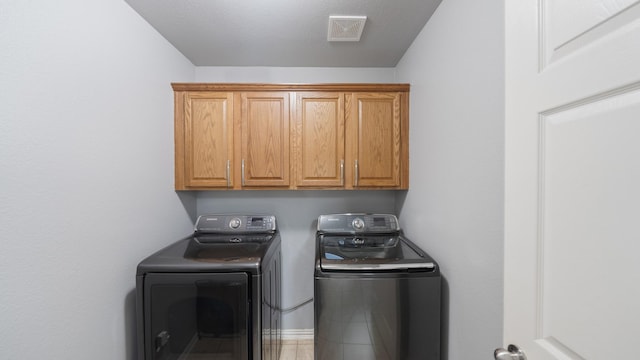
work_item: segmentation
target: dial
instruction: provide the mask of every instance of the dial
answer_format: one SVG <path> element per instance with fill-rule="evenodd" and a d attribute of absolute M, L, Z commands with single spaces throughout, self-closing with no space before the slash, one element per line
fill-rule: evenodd
<path fill-rule="evenodd" d="M 229 222 L 229 226 L 233 229 L 238 229 L 241 224 L 241 220 L 238 218 L 234 218 Z"/>
<path fill-rule="evenodd" d="M 359 218 L 357 218 L 352 221 L 352 226 L 357 230 L 361 230 L 363 229 L 365 225 L 363 220 Z"/>

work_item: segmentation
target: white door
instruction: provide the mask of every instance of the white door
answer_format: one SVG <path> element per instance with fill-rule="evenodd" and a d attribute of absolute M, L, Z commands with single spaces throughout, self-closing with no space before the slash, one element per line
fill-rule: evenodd
<path fill-rule="evenodd" d="M 506 123 L 505 316 L 504 344 L 516 344 L 530 360 L 569 359 L 606 360 L 619 358 L 640 359 L 640 351 L 637 346 L 640 336 L 640 0 L 506 0 Z M 497 358 L 516 358 L 504 353 Z"/>

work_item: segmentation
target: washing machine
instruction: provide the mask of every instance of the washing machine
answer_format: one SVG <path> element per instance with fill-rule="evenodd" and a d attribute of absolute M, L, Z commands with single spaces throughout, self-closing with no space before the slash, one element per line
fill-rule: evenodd
<path fill-rule="evenodd" d="M 281 345 L 281 241 L 274 215 L 233 214 L 202 215 L 197 220 L 193 234 L 159 251 L 140 262 L 136 274 L 138 354 L 138 360 L 187 360 L 191 359 L 258 360 L 275 360 L 279 357 Z"/>
<path fill-rule="evenodd" d="M 440 360 L 441 302 L 441 274 L 437 263 L 426 253 L 403 235 L 396 216 L 389 214 L 332 214 L 319 216 L 317 225 L 314 282 L 314 328 L 315 360 L 383 359 L 388 360 Z"/>

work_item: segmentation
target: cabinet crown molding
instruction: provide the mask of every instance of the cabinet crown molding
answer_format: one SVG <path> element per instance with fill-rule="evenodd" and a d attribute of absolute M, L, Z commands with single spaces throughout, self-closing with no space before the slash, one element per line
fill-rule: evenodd
<path fill-rule="evenodd" d="M 171 83 L 172 87 L 174 91 L 330 91 L 353 92 L 409 92 L 410 88 L 410 84 L 386 83 L 333 83 L 311 84 L 299 84 L 293 83 L 289 84 L 281 83 L 276 84 L 274 83 Z"/>

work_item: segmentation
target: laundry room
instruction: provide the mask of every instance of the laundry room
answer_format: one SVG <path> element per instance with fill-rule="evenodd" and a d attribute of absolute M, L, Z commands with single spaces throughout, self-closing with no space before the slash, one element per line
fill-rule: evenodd
<path fill-rule="evenodd" d="M 314 339 L 314 306 L 306 301 L 314 297 L 314 263 L 318 217 L 324 214 L 357 213 L 394 214 L 405 236 L 435 259 L 442 275 L 441 360 L 490 359 L 495 348 L 503 345 L 503 290 L 505 94 L 504 81 L 504 1 L 431 0 L 432 10 L 397 60 L 383 66 L 361 58 L 348 65 L 318 65 L 314 62 L 300 63 L 229 63 L 203 66 L 180 51 L 126 1 L 64 1 L 7 1 L 0 5 L 0 84 L 0 185 L 0 242 L 0 357 L 15 359 L 139 359 L 136 311 L 136 267 L 147 256 L 191 234 L 199 215 L 238 213 L 275 215 L 282 244 L 282 309 L 297 308 L 282 314 L 282 339 Z M 174 84 L 406 84 L 409 89 L 405 108 L 408 112 L 406 185 L 391 189 L 342 189 L 176 190 Z M 234 159 L 232 175 L 240 182 L 240 159 Z M 375 26 L 376 14 L 370 14 L 364 29 Z M 355 173 L 353 162 L 344 164 L 350 176 Z M 279 40 L 254 34 L 266 44 Z M 228 49 L 247 50 L 228 42 Z M 264 12 L 278 21 L 268 9 L 256 9 Z"/>

